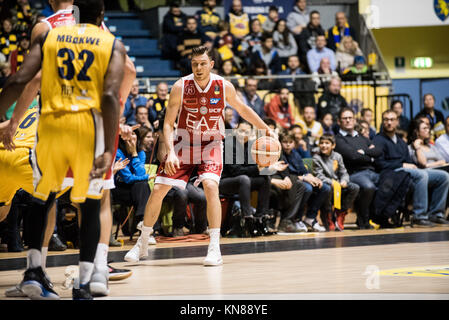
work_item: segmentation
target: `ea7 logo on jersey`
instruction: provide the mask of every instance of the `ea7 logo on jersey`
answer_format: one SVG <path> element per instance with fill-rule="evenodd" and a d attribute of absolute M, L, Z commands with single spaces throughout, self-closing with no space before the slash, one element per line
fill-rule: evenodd
<path fill-rule="evenodd" d="M 212 105 L 216 105 L 221 99 L 222 98 L 211 98 L 210 100 L 210 104 Z"/>
<path fill-rule="evenodd" d="M 219 116 L 210 116 L 208 117 L 202 116 L 198 121 L 197 118 L 194 114 L 189 113 L 187 116 L 186 123 L 186 127 L 195 130 L 200 130 L 204 132 L 206 131 L 213 130 L 218 130 L 219 126 L 219 120 L 222 118 Z"/>

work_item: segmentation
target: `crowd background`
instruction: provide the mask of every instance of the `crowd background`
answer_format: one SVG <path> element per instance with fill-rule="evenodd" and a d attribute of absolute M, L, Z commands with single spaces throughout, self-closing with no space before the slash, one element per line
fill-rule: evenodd
<path fill-rule="evenodd" d="M 393 100 L 381 117 L 380 125 L 376 125 L 373 105 L 353 104 L 341 94 L 343 81 L 370 80 L 375 69 L 367 63 L 366 53 L 361 51 L 356 34 L 344 12 L 336 12 L 334 25 L 326 30 L 321 27 L 320 12 L 308 10 L 307 0 L 298 0 L 284 19 L 280 19 L 277 7 L 270 7 L 268 14 L 250 20 L 239 0 L 234 0 L 228 14 L 223 17 L 216 13 L 217 0 L 204 0 L 202 9 L 192 16 L 184 14 L 181 6 L 173 2 L 163 21 L 160 47 L 163 57 L 172 60 L 183 76 L 191 72 L 189 61 L 192 47 L 204 44 L 210 48 L 215 62 L 214 72 L 230 79 L 242 100 L 278 133 L 282 149 L 281 161 L 270 167 L 268 175 L 251 160 L 248 151 L 255 139 L 255 130 L 228 105 L 225 110 L 225 128 L 232 130 L 229 139 L 235 139 L 234 150 L 223 150 L 228 155 L 235 155 L 236 147 L 245 150 L 244 164 L 225 164 L 220 186 L 224 215 L 223 236 L 251 236 L 276 232 L 324 232 L 344 229 L 346 215 L 352 211 L 357 217 L 356 226 L 360 229 L 395 228 L 403 217 L 417 227 L 447 226 L 447 200 L 449 185 L 449 120 L 435 107 L 435 98 L 430 92 L 423 95 L 423 109 L 414 118 L 406 116 L 402 100 Z M 170 88 L 168 83 L 160 81 L 153 94 L 142 92 L 137 78 L 126 101 L 121 123 L 140 125 L 130 141 L 120 141 L 117 157 L 116 187 L 112 192 L 112 203 L 115 221 L 124 235 L 132 237 L 138 231 L 144 208 L 152 188 L 157 167 L 164 155 L 162 129 Z M 0 1 L 0 86 L 19 69 L 29 49 L 31 28 L 35 23 L 52 14 L 46 1 L 19 0 L 15 1 Z M 155 227 L 155 236 L 181 237 L 193 233 L 207 233 L 206 202 L 203 189 L 193 185 L 194 175 L 184 191 L 174 187 L 166 197 L 160 219 Z M 0 236 L 8 251 L 21 251 L 26 244 L 26 194 L 18 192 L 8 219 L 0 224 Z M 58 221 L 49 250 L 64 250 L 69 246 L 76 246 L 76 209 L 64 198 L 58 201 Z M 385 208 L 387 193 L 401 200 L 391 212 Z M 405 188 L 394 186 L 386 191 L 389 176 L 402 180 Z M 254 78 L 263 75 L 310 75 L 304 78 Z M 110 245 L 121 245 L 112 234 Z M 296 95 L 299 86 L 306 94 Z M 133 0 L 124 4 L 133 9 Z M 271 94 L 261 96 L 261 89 Z M 6 116 L 11 117 L 13 105 Z"/>

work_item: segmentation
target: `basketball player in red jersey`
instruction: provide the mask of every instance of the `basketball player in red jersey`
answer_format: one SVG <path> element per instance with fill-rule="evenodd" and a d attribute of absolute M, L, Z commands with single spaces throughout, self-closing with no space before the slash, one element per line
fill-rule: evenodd
<path fill-rule="evenodd" d="M 146 206 L 141 235 L 136 244 L 125 256 L 125 260 L 129 262 L 136 262 L 148 255 L 148 239 L 158 218 L 163 200 L 168 191 L 174 186 L 184 188 L 193 170 L 197 167 L 199 176 L 196 184 L 202 183 L 207 201 L 207 216 L 209 227 L 210 239 L 207 256 L 203 262 L 204 266 L 215 266 L 223 264 L 219 243 L 221 222 L 221 206 L 218 187 L 223 165 L 222 156 L 222 141 L 224 137 L 224 109 L 226 102 L 230 105 L 245 119 L 253 124 L 255 128 L 264 130 L 265 134 L 275 137 L 275 133 L 263 122 L 255 112 L 238 98 L 234 87 L 229 81 L 211 72 L 214 64 L 207 47 L 201 46 L 193 48 L 191 64 L 193 73 L 177 81 L 172 88 L 170 95 L 163 127 L 163 132 L 167 153 L 165 162 L 161 164 L 155 181 L 155 185 Z M 178 117 L 176 137 L 173 136 L 175 123 Z"/>
<path fill-rule="evenodd" d="M 107 257 L 110 238 L 112 227 L 112 216 L 110 202 L 110 189 L 114 188 L 112 169 L 106 173 L 103 197 L 101 203 L 100 219 L 101 231 L 95 262 L 95 268 L 91 283 L 91 291 L 93 295 L 105 295 L 109 294 L 108 284 L 109 270 L 107 263 Z M 50 0 L 49 2 L 55 14 L 45 19 L 34 26 L 31 36 L 31 44 L 40 35 L 46 33 L 52 29 L 60 26 L 76 24 L 75 18 L 72 13 L 73 0 Z M 36 76 L 27 86 L 17 102 L 13 115 L 2 139 L 6 148 L 11 150 L 15 147 L 12 142 L 12 138 L 23 115 L 28 107 L 36 97 L 40 88 L 41 78 L 40 71 Z M 136 75 L 136 71 L 133 63 L 127 55 L 126 57 L 124 75 L 120 90 L 120 97 L 127 97 L 130 91 Z M 48 250 L 48 245 L 54 230 L 56 213 L 55 204 L 50 208 L 42 249 L 42 266 L 45 271 L 46 258 Z M 130 127 L 126 125 L 120 125 L 120 133 L 125 140 L 130 137 L 132 132 L 137 127 Z M 16 287 L 8 291 L 8 294 L 19 296 L 21 295 L 20 288 Z M 67 187 L 71 186 L 71 172 L 69 172 L 67 181 Z M 120 113 L 123 113 L 124 104 L 121 100 L 120 105 Z M 101 28 L 108 30 L 103 22 Z M 116 145 L 118 145 L 118 137 Z"/>

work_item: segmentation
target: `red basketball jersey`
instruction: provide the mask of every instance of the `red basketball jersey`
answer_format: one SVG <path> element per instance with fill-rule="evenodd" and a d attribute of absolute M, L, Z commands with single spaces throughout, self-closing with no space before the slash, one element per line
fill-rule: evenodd
<path fill-rule="evenodd" d="M 209 83 L 203 91 L 195 81 L 193 73 L 182 78 L 183 83 L 182 98 L 182 103 L 178 117 L 178 124 L 177 129 L 178 141 L 184 141 L 188 137 L 191 145 L 203 144 L 215 140 L 222 140 L 225 136 L 224 114 L 225 102 L 225 89 L 224 78 L 215 74 L 211 73 Z"/>
<path fill-rule="evenodd" d="M 43 20 L 49 27 L 51 31 L 51 29 L 61 26 L 71 25 L 75 25 L 76 23 L 75 19 L 72 14 L 72 10 L 70 9 L 65 9 L 63 10 L 59 10 L 59 11 Z"/>

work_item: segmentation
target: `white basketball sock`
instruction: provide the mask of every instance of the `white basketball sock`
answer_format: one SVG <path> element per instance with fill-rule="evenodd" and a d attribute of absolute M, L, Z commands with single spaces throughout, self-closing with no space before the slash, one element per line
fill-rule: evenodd
<path fill-rule="evenodd" d="M 98 268 L 98 267 L 103 268 L 107 266 L 107 261 L 109 245 L 102 243 L 98 243 L 95 257 L 94 262 L 95 266 Z"/>
<path fill-rule="evenodd" d="M 42 263 L 42 256 L 40 251 L 36 249 L 31 249 L 28 251 L 27 258 L 27 269 L 31 269 L 40 267 Z"/>
<path fill-rule="evenodd" d="M 93 272 L 94 267 L 94 263 L 90 262 L 80 261 L 79 264 L 79 276 L 80 284 L 83 285 L 87 284 L 90 280 Z"/>
<path fill-rule="evenodd" d="M 214 245 L 219 246 L 220 236 L 220 228 L 211 228 L 213 229 L 209 229 L 210 241 L 209 245 Z"/>

